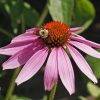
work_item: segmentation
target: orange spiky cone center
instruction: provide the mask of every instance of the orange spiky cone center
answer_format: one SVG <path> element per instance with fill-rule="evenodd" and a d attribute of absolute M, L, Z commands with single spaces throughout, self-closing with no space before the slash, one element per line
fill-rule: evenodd
<path fill-rule="evenodd" d="M 61 46 L 65 44 L 69 38 L 71 34 L 69 31 L 69 26 L 68 26 L 61 22 L 55 21 L 54 22 L 50 22 L 46 24 L 45 24 L 43 28 L 47 30 L 48 30 L 49 34 L 47 38 L 44 39 L 45 43 L 50 46 L 53 47 L 57 46 L 55 47 Z"/>

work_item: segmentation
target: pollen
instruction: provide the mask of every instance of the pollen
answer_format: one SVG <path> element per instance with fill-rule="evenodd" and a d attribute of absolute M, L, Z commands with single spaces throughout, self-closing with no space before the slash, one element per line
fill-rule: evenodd
<path fill-rule="evenodd" d="M 70 30 L 69 26 L 61 22 L 55 21 L 54 22 L 50 22 L 46 24 L 45 24 L 43 28 L 47 30 L 48 32 L 48 37 L 44 38 L 43 39 L 48 46 L 55 47 L 56 45 L 56 47 L 64 45 L 68 40 L 71 34 L 69 30 Z"/>

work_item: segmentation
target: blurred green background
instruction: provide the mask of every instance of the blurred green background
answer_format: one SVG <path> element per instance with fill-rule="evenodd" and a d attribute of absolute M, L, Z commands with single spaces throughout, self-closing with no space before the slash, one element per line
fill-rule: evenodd
<path fill-rule="evenodd" d="M 0 47 L 1 47 L 9 43 L 13 37 L 24 32 L 26 29 L 31 28 L 37 26 L 42 26 L 44 23 L 49 22 L 53 20 L 56 20 L 64 22 L 65 24 L 69 24 L 71 27 L 78 26 L 83 26 L 83 30 L 77 34 L 81 33 L 81 35 L 90 40 L 95 42 L 100 43 L 100 1 L 98 0 L 0 0 Z M 86 58 L 94 72 L 99 81 L 98 85 L 93 85 L 79 70 L 73 61 L 72 59 L 72 61 L 74 68 L 75 72 L 76 84 L 76 92 L 71 97 L 66 90 L 59 80 L 55 97 L 55 100 L 100 100 L 100 59 L 96 59 L 91 57 L 84 54 L 83 54 Z M 43 71 L 39 71 L 33 78 L 24 83 L 17 87 L 17 85 L 15 88 L 14 95 L 11 100 L 48 100 L 47 97 L 49 94 L 49 92 L 45 92 L 44 90 L 43 81 Z M 2 71 L 2 65 L 0 68 L 0 100 L 4 100 L 12 75 L 14 70 L 10 70 Z M 0 66 L 9 57 L 0 55 Z M 46 11 L 45 7 L 47 7 Z"/>

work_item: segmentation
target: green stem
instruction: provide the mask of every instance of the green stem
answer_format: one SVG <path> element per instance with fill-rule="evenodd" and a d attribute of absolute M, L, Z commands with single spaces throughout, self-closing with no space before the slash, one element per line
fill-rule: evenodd
<path fill-rule="evenodd" d="M 48 9 L 47 4 L 46 4 L 41 15 L 40 19 L 37 21 L 36 26 L 40 26 L 42 24 L 48 13 Z"/>
<path fill-rule="evenodd" d="M 1 32 L 5 35 L 11 38 L 13 37 L 13 35 L 2 28 L 0 28 L 0 32 Z"/>
<path fill-rule="evenodd" d="M 49 98 L 49 100 L 54 100 L 54 98 L 56 91 L 58 81 L 57 81 L 54 86 L 52 90 L 51 91 Z"/>
<path fill-rule="evenodd" d="M 13 75 L 9 86 L 7 92 L 5 99 L 6 100 L 11 100 L 12 95 L 15 87 L 15 80 L 20 70 L 20 68 L 19 68 L 15 69 L 15 70 Z"/>

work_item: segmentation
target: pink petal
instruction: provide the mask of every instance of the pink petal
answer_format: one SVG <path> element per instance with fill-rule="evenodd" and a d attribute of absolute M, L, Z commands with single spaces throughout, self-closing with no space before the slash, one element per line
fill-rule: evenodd
<path fill-rule="evenodd" d="M 38 27 L 33 28 L 27 29 L 25 33 L 23 34 L 37 34 L 37 30 L 41 29 Z"/>
<path fill-rule="evenodd" d="M 74 34 L 73 32 L 71 37 L 74 37 L 72 36 L 77 37 L 82 39 L 86 39 L 85 38 L 75 33 Z"/>
<path fill-rule="evenodd" d="M 26 81 L 36 74 L 40 68 L 41 68 L 47 57 L 48 53 L 48 49 L 47 48 L 43 48 L 45 49 L 42 49 L 36 52 L 27 62 L 22 69 L 18 76 L 16 80 L 17 85 L 18 85 Z"/>
<path fill-rule="evenodd" d="M 38 33 L 41 28 L 39 27 L 34 27 L 36 28 L 33 28 L 26 30 L 27 31 L 23 34 L 29 34 L 38 35 Z"/>
<path fill-rule="evenodd" d="M 71 62 L 68 56 L 65 51 L 61 48 L 59 48 L 58 51 L 58 67 L 59 73 L 61 80 L 65 87 L 68 91 L 70 94 L 70 95 L 74 93 L 75 91 L 75 84 L 74 73 Z"/>
<path fill-rule="evenodd" d="M 79 42 L 73 41 L 69 41 L 69 43 L 73 45 L 84 52 L 90 55 L 91 56 L 98 58 L 100 58 L 100 53 L 98 52 L 94 49 L 89 46 Z"/>
<path fill-rule="evenodd" d="M 44 82 L 45 90 L 46 90 L 50 91 L 53 87 L 58 78 L 58 74 L 57 63 L 57 48 L 54 48 L 50 54 L 46 65 L 44 76 Z"/>
<path fill-rule="evenodd" d="M 68 50 L 69 48 L 70 53 L 72 56 L 72 57 L 79 68 L 85 75 L 95 83 L 97 83 L 97 80 L 92 71 L 90 67 L 84 58 L 76 49 L 71 46 L 67 44 Z"/>
<path fill-rule="evenodd" d="M 3 63 L 3 70 L 8 69 L 12 69 L 18 67 L 19 67 L 27 62 L 32 55 L 38 50 L 41 48 L 39 47 L 37 47 L 33 49 L 33 44 L 31 45 L 26 48 L 25 48 L 14 55 L 10 57 L 7 61 Z"/>
<path fill-rule="evenodd" d="M 19 35 L 12 39 L 11 43 L 24 41 L 32 41 L 39 38 L 39 36 L 37 35 L 33 35 L 32 33 L 24 34 L 26 33 Z"/>
<path fill-rule="evenodd" d="M 71 27 L 70 32 L 76 32 L 81 30 L 83 28 L 81 27 L 74 27 L 76 28 L 72 28 Z"/>
<path fill-rule="evenodd" d="M 32 42 L 28 41 L 23 41 L 25 42 L 20 42 L 12 43 L 8 45 L 1 48 L 0 49 L 0 54 L 9 55 L 13 55 L 23 49 L 29 46 L 29 44 L 30 46 Z"/>
<path fill-rule="evenodd" d="M 78 38 L 80 37 L 71 36 L 71 39 L 81 42 L 85 44 L 96 48 L 100 48 L 100 44 L 98 44 L 94 42 L 84 39 Z"/>

